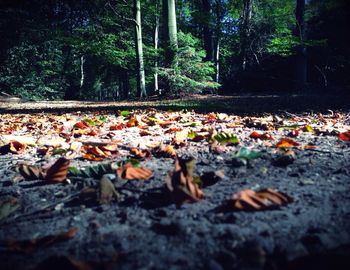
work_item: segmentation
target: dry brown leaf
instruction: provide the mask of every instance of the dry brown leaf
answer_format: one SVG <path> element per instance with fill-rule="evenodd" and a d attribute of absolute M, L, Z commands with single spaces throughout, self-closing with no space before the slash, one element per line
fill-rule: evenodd
<path fill-rule="evenodd" d="M 185 146 L 187 142 L 188 135 L 188 131 L 189 130 L 185 129 L 184 130 L 176 132 L 174 137 L 172 141 L 172 145 L 173 144 L 177 146 Z"/>
<path fill-rule="evenodd" d="M 235 194 L 233 194 L 232 198 L 229 202 L 230 207 L 231 207 L 235 210 L 265 210 L 275 208 L 292 202 L 294 200 L 290 196 L 284 193 L 273 190 L 268 188 L 260 191 L 246 190 L 241 191 Z"/>
<path fill-rule="evenodd" d="M 273 165 L 278 166 L 279 166 L 283 167 L 291 164 L 295 161 L 296 157 L 296 155 L 294 151 L 290 150 L 286 151 L 285 151 L 281 154 L 275 159 L 273 161 Z"/>
<path fill-rule="evenodd" d="M 124 179 L 131 180 L 146 180 L 153 176 L 153 172 L 150 170 L 146 168 L 142 167 L 132 167 L 134 166 L 130 163 L 126 163 L 121 167 L 117 169 L 117 173 L 119 177 Z"/>
<path fill-rule="evenodd" d="M 19 142 L 15 140 L 11 140 L 8 144 L 5 145 L 0 147 L 0 153 L 3 154 L 11 153 L 14 154 L 20 154 L 24 152 L 27 148 L 28 147 L 27 144 Z"/>
<path fill-rule="evenodd" d="M 167 188 L 171 193 L 174 201 L 176 205 L 176 207 L 180 207 L 184 202 L 192 203 L 196 202 L 204 198 L 204 193 L 193 180 L 193 170 L 195 163 L 194 159 L 185 160 L 177 158 L 175 162 L 175 170 L 166 179 Z"/>
<path fill-rule="evenodd" d="M 141 159 L 150 158 L 151 156 L 151 152 L 147 149 L 141 149 L 134 147 L 130 149 L 130 153 L 135 157 Z"/>
<path fill-rule="evenodd" d="M 33 165 L 23 164 L 19 164 L 17 168 L 18 171 L 25 180 L 32 180 L 41 179 L 45 179 L 46 173 L 46 171 L 41 168 L 41 167 Z"/>
<path fill-rule="evenodd" d="M 155 156 L 160 157 L 164 157 L 175 158 L 177 154 L 176 155 L 176 151 L 172 145 L 164 145 L 162 144 L 157 147 L 153 148 L 153 150 L 152 151 Z"/>
<path fill-rule="evenodd" d="M 5 246 L 6 246 L 8 251 L 17 252 L 27 253 L 31 253 L 35 251 L 36 249 L 45 247 L 55 243 L 64 241 L 73 238 L 77 234 L 78 230 L 77 228 L 70 228 L 70 229 L 64 232 L 57 234 L 33 239 L 16 241 L 18 240 L 10 240 L 6 241 Z"/>
<path fill-rule="evenodd" d="M 114 197 L 115 198 L 119 199 L 119 195 L 110 179 L 109 175 L 108 174 L 104 174 L 106 175 L 103 175 L 100 181 L 99 190 L 99 203 L 102 204 L 110 204 Z"/>
<path fill-rule="evenodd" d="M 65 180 L 68 173 L 69 166 L 70 162 L 68 159 L 64 158 L 59 158 L 47 171 L 45 178 L 48 182 L 55 183 L 59 183 L 64 181 Z"/>

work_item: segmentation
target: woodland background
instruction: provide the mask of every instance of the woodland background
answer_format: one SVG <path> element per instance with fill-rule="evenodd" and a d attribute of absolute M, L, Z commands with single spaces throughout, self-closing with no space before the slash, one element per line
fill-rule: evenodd
<path fill-rule="evenodd" d="M 4 94 L 31 100 L 83 100 L 108 101 L 157 95 L 180 96 L 196 93 L 216 93 L 228 95 L 253 92 L 272 91 L 280 94 L 313 90 L 317 92 L 331 93 L 336 89 L 349 90 L 350 48 L 347 41 L 350 14 L 346 0 L 176 0 L 120 0 L 116 1 L 84 0 L 0 0 L 0 91 Z"/>

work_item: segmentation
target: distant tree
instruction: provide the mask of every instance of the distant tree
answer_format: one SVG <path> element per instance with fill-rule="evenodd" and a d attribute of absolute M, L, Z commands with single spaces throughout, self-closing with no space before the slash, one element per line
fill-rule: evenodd
<path fill-rule="evenodd" d="M 297 45 L 296 52 L 296 84 L 297 90 L 304 90 L 307 80 L 307 53 L 305 41 L 305 0 L 296 0 L 296 7 L 295 11 L 296 23 L 296 34 L 299 40 L 299 44 Z"/>
<path fill-rule="evenodd" d="M 146 96 L 145 75 L 144 65 L 143 52 L 142 32 L 141 11 L 141 4 L 140 0 L 134 0 L 134 6 L 135 28 L 135 45 L 136 49 L 137 65 L 137 80 L 138 96 L 142 98 Z"/>

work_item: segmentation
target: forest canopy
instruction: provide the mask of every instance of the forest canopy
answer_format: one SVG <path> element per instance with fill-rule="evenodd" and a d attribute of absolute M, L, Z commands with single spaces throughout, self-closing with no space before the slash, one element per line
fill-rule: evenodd
<path fill-rule="evenodd" d="M 346 0 L 144 0 L 76 0 L 1 0 L 0 5 L 0 92 L 32 100 L 50 99 L 105 100 L 115 100 L 156 95 L 179 96 L 195 93 L 217 93 L 230 94 L 257 91 L 276 91 L 280 93 L 316 89 L 327 91 L 335 89 L 349 89 L 350 50 L 347 41 L 350 14 Z"/>

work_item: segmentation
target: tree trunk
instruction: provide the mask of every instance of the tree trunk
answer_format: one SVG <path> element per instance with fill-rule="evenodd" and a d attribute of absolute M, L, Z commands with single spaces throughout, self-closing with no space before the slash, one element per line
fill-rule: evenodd
<path fill-rule="evenodd" d="M 305 22 L 304 18 L 305 8 L 305 0 L 296 0 L 296 9 L 295 13 L 296 19 L 296 25 L 297 35 L 299 39 L 299 44 L 296 48 L 296 84 L 297 90 L 304 90 L 307 82 L 307 52 L 305 44 Z"/>
<path fill-rule="evenodd" d="M 219 82 L 220 74 L 220 64 L 219 60 L 220 54 L 220 41 L 221 40 L 217 39 L 216 49 L 215 58 L 215 65 L 216 69 L 215 80 L 217 82 Z"/>
<path fill-rule="evenodd" d="M 158 0 L 156 0 L 156 19 L 155 23 L 154 42 L 154 47 L 156 51 L 158 50 L 159 40 L 159 4 Z M 158 59 L 156 59 L 155 64 L 154 83 L 155 93 L 160 94 L 162 94 L 159 92 L 158 77 L 158 70 L 157 72 L 158 66 Z"/>
<path fill-rule="evenodd" d="M 206 52 L 206 56 L 205 60 L 208 61 L 214 61 L 214 57 L 215 55 L 214 51 L 212 23 L 212 10 L 211 1 L 209 0 L 202 0 L 202 7 L 204 19 L 203 22 L 203 33 L 204 47 Z"/>
<path fill-rule="evenodd" d="M 80 96 L 82 88 L 83 88 L 85 80 L 85 68 L 84 70 L 85 66 L 84 68 L 85 61 L 85 57 L 83 54 L 80 59 L 80 69 L 81 73 L 80 82 L 80 91 L 79 96 Z"/>
<path fill-rule="evenodd" d="M 145 85 L 145 73 L 144 69 L 143 52 L 142 36 L 141 21 L 141 7 L 140 0 L 134 0 L 134 6 L 135 28 L 135 42 L 137 61 L 137 80 L 138 96 L 140 97 L 144 97 L 147 95 Z"/>
<path fill-rule="evenodd" d="M 177 36 L 177 32 L 176 13 L 175 0 L 169 0 L 167 1 L 168 5 L 168 25 L 169 41 L 171 49 L 175 51 L 175 53 L 178 47 Z"/>
<path fill-rule="evenodd" d="M 248 58 L 249 45 L 249 41 L 251 29 L 252 7 L 253 9 L 253 0 L 244 0 L 244 3 L 242 17 L 240 34 L 241 42 L 240 40 L 241 46 L 241 53 L 240 51 L 241 57 L 241 68 L 243 71 L 246 70 Z"/>

